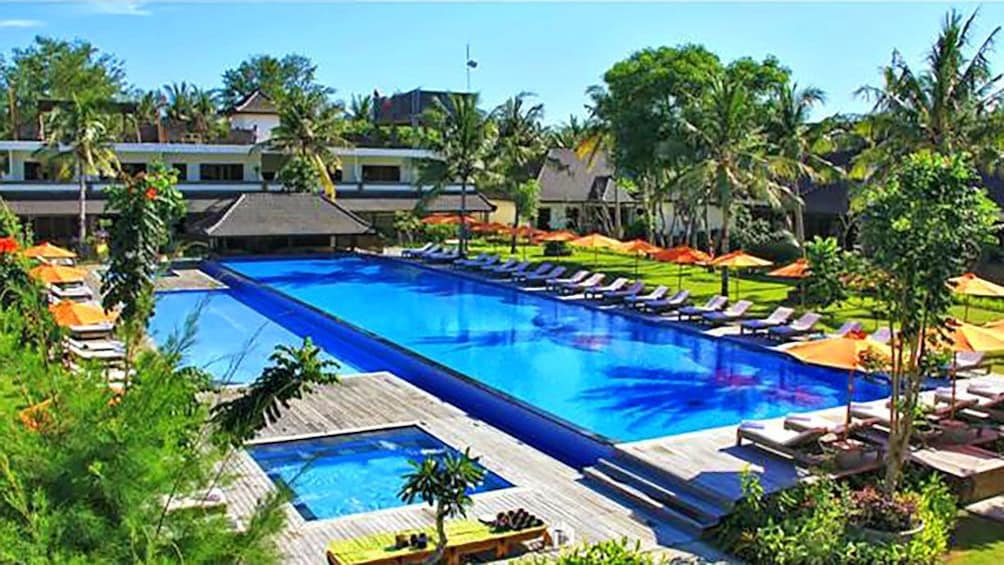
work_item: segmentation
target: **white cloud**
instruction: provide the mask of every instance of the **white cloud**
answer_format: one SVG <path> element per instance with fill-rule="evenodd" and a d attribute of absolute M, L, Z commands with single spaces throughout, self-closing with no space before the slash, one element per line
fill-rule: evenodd
<path fill-rule="evenodd" d="M 43 22 L 39 20 L 25 19 L 4 19 L 0 21 L 0 28 L 31 28 L 43 26 Z"/>
<path fill-rule="evenodd" d="M 142 0 L 90 0 L 88 3 L 92 11 L 104 14 L 120 15 L 141 16 L 150 15 L 151 12 L 145 8 L 146 1 Z"/>

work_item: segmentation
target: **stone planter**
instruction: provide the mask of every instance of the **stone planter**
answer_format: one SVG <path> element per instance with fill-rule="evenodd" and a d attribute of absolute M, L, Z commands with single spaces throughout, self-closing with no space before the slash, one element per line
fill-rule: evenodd
<path fill-rule="evenodd" d="M 859 446 L 848 446 L 839 448 L 835 450 L 834 457 L 836 466 L 841 470 L 849 470 L 858 468 L 864 465 L 865 461 L 865 450 Z"/>
<path fill-rule="evenodd" d="M 918 526 L 906 531 L 892 532 L 857 526 L 852 526 L 860 538 L 871 543 L 894 544 L 904 544 L 909 542 L 917 535 L 924 530 L 925 525 L 922 521 Z"/>

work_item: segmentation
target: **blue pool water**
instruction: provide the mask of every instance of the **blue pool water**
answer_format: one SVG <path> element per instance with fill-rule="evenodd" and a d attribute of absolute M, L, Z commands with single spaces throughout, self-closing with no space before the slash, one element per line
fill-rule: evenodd
<path fill-rule="evenodd" d="M 654 324 L 501 286 L 388 260 L 345 256 L 316 259 L 234 260 L 223 263 L 227 268 L 373 333 L 577 427 L 614 441 L 635 441 L 737 423 L 744 419 L 777 417 L 788 413 L 833 407 L 846 402 L 847 373 L 802 364 L 786 356 L 664 325 Z M 858 378 L 853 398 L 862 402 L 886 395 L 886 386 Z"/>
<path fill-rule="evenodd" d="M 186 351 L 183 362 L 206 370 L 223 384 L 244 384 L 252 382 L 260 375 L 276 345 L 300 346 L 303 334 L 297 334 L 236 299 L 226 290 L 158 293 L 155 312 L 150 324 L 150 331 L 156 344 L 162 347 L 172 335 L 180 335 L 190 313 L 200 311 L 194 341 Z M 324 357 L 337 361 L 340 366 L 336 372 L 343 373 L 357 372 L 355 367 L 325 352 Z"/>
<path fill-rule="evenodd" d="M 421 461 L 429 457 L 441 457 L 454 449 L 415 426 L 394 429 L 257 445 L 249 447 L 250 454 L 272 480 L 290 487 L 295 496 L 293 504 L 306 520 L 322 519 L 403 506 L 403 502 L 397 496 L 403 483 L 403 476 L 412 470 L 411 461 Z M 513 485 L 488 470 L 482 484 L 469 492 L 472 494 L 506 488 Z"/>

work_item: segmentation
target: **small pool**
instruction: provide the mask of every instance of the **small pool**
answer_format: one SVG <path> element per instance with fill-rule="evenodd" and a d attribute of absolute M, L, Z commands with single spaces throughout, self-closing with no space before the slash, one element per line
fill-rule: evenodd
<path fill-rule="evenodd" d="M 411 471 L 410 461 L 420 461 L 430 457 L 441 457 L 455 450 L 418 427 L 410 426 L 401 428 L 254 445 L 248 448 L 252 457 L 275 483 L 290 488 L 294 494 L 293 504 L 305 520 L 324 519 L 403 506 L 398 496 L 405 474 Z M 471 494 L 507 488 L 513 486 L 498 475 L 487 470 L 483 484 L 472 490 Z"/>
<path fill-rule="evenodd" d="M 171 336 L 181 334 L 190 313 L 200 311 L 193 344 L 185 351 L 184 363 L 205 369 L 223 384 L 246 384 L 255 380 L 269 363 L 268 358 L 278 344 L 298 346 L 302 343 L 302 337 L 236 299 L 227 290 L 183 291 L 158 293 L 155 312 L 148 329 L 158 346 L 163 346 Z M 359 372 L 355 367 L 326 351 L 325 356 L 339 363 L 338 374 Z"/>

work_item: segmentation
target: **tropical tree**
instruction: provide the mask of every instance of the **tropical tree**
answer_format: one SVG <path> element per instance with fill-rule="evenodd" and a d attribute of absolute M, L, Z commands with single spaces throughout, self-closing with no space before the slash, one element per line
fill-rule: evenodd
<path fill-rule="evenodd" d="M 170 241 L 173 225 L 185 216 L 184 197 L 175 185 L 177 181 L 176 171 L 156 162 L 147 173 L 142 173 L 134 177 L 124 176 L 123 183 L 107 188 L 108 207 L 117 217 L 111 228 L 108 268 L 102 279 L 103 305 L 109 311 L 120 307 L 119 326 L 126 336 L 127 356 L 130 362 L 140 343 L 153 310 L 155 280 L 159 273 L 159 257 L 161 250 Z"/>
<path fill-rule="evenodd" d="M 442 457 L 428 457 L 420 462 L 411 461 L 412 469 L 404 478 L 405 482 L 398 496 L 406 503 L 411 504 L 419 501 L 427 504 L 435 509 L 437 538 L 436 550 L 424 563 L 439 563 L 444 554 L 448 542 L 445 526 L 446 519 L 465 515 L 473 502 L 468 492 L 483 481 L 485 472 L 476 458 L 471 458 L 469 448 L 462 453 L 448 453 Z"/>
<path fill-rule="evenodd" d="M 804 179 L 816 182 L 833 182 L 842 176 L 842 170 L 827 159 L 828 155 L 837 149 L 833 134 L 837 130 L 831 120 L 814 123 L 810 122 L 810 113 L 813 108 L 825 102 L 825 95 L 820 89 L 812 87 L 799 88 L 797 82 L 778 86 L 771 99 L 770 114 L 767 130 L 770 141 L 775 144 L 777 153 L 789 162 L 795 174 L 781 181 L 792 181 L 792 193 L 797 194 L 797 182 Z M 804 216 L 804 203 L 798 198 L 791 200 L 794 207 L 794 230 L 797 241 L 801 244 L 805 241 Z"/>
<path fill-rule="evenodd" d="M 141 128 L 145 125 L 155 125 L 157 129 L 158 137 L 160 141 L 162 125 L 161 121 L 162 117 L 162 112 L 166 105 L 166 99 L 162 93 L 154 90 L 145 92 L 139 95 L 136 101 L 136 109 L 132 117 L 135 133 L 137 143 L 142 142 Z"/>
<path fill-rule="evenodd" d="M 358 122 L 371 122 L 373 119 L 373 99 L 365 95 L 352 95 L 350 101 L 348 112 L 349 119 Z"/>
<path fill-rule="evenodd" d="M 118 173 L 119 163 L 112 145 L 114 140 L 108 129 L 106 116 L 103 112 L 106 102 L 89 95 L 74 95 L 67 103 L 58 105 L 49 116 L 47 121 L 45 145 L 39 150 L 39 156 L 58 165 L 62 176 L 75 176 L 78 182 L 79 216 L 78 246 L 82 251 L 86 249 L 87 225 L 86 207 L 88 176 L 112 176 Z"/>
<path fill-rule="evenodd" d="M 980 186 L 980 179 L 964 155 L 947 156 L 925 151 L 908 157 L 888 181 L 865 191 L 867 199 L 863 212 L 862 242 L 870 254 L 870 261 L 881 273 L 875 288 L 894 337 L 892 363 L 888 370 L 892 391 L 892 407 L 885 482 L 887 494 L 896 492 L 907 455 L 920 392 L 928 373 L 929 339 L 931 333 L 946 329 L 954 296 L 948 284 L 949 279 L 964 273 L 979 256 L 983 245 L 992 242 L 995 222 L 1000 218 L 1000 212 Z"/>
<path fill-rule="evenodd" d="M 776 180 L 781 177 L 790 178 L 793 172 L 790 162 L 782 157 L 769 142 L 758 118 L 759 109 L 751 92 L 742 81 L 725 75 L 716 79 L 701 99 L 695 101 L 683 123 L 697 156 L 694 164 L 681 174 L 680 183 L 704 192 L 720 209 L 722 214 L 722 225 L 717 247 L 720 254 L 731 251 L 730 233 L 732 208 L 738 201 L 753 200 L 765 202 L 775 208 L 798 198 L 790 188 Z M 722 294 L 728 294 L 728 269 L 722 269 Z M 709 243 L 709 251 L 715 251 Z"/>
<path fill-rule="evenodd" d="M 277 103 L 286 93 L 296 90 L 327 93 L 327 89 L 317 84 L 315 79 L 316 65 L 306 56 L 295 54 L 288 54 L 280 58 L 269 55 L 255 55 L 243 61 L 235 68 L 227 70 L 223 73 L 219 99 L 225 108 L 233 107 L 255 91 L 259 91 Z"/>
<path fill-rule="evenodd" d="M 554 147 L 565 149 L 575 149 L 581 145 L 587 138 L 591 131 L 591 126 L 588 120 L 584 120 L 580 119 L 574 115 L 570 115 L 567 121 L 549 130 L 549 144 Z"/>
<path fill-rule="evenodd" d="M 530 183 L 535 172 L 534 167 L 542 163 L 548 150 L 544 128 L 540 124 L 544 110 L 542 104 L 527 105 L 527 101 L 531 94 L 522 93 L 507 100 L 493 111 L 490 117 L 494 120 L 497 128 L 497 141 L 495 157 L 491 166 L 492 176 L 502 190 L 514 203 L 513 227 L 518 228 L 521 216 L 528 217 L 535 213 L 540 188 L 539 183 Z M 516 252 L 517 234 L 514 230 L 511 242 L 511 252 Z"/>
<path fill-rule="evenodd" d="M 333 149 L 352 145 L 343 137 L 344 123 L 341 109 L 329 102 L 326 95 L 320 92 L 305 90 L 291 90 L 279 102 L 280 124 L 272 130 L 270 139 L 264 142 L 259 146 L 288 154 L 295 158 L 303 159 L 312 164 L 326 192 L 333 197 L 336 192 L 329 170 L 340 168 L 341 161 Z"/>
<path fill-rule="evenodd" d="M 38 124 L 39 110 L 38 103 L 40 99 L 59 100 L 68 100 L 75 96 L 102 100 L 125 94 L 125 73 L 122 61 L 110 55 L 102 53 L 90 43 L 78 40 L 67 41 L 37 36 L 29 47 L 13 49 L 5 65 L 0 63 L 0 86 L 2 90 L 2 107 L 0 124 L 6 121 L 6 130 L 17 140 L 21 131 Z"/>
<path fill-rule="evenodd" d="M 431 191 L 426 194 L 426 198 L 430 198 L 442 192 L 447 185 L 459 181 L 461 198 L 460 213 L 465 217 L 467 212 L 467 189 L 476 179 L 483 178 L 490 170 L 490 159 L 493 151 L 494 125 L 477 107 L 478 94 L 451 94 L 447 102 L 435 98 L 434 105 L 423 115 L 423 122 L 428 134 L 423 136 L 422 146 L 434 153 L 435 157 L 418 161 L 417 183 L 419 187 L 432 186 Z M 467 226 L 461 223 L 459 253 L 466 256 L 468 233 Z"/>
<path fill-rule="evenodd" d="M 961 13 L 953 10 L 946 14 L 940 35 L 926 57 L 924 68 L 918 70 L 911 67 L 898 50 L 893 52 L 890 64 L 882 69 L 882 85 L 861 87 L 857 93 L 875 101 L 873 111 L 861 120 L 855 131 L 865 145 L 853 162 L 852 175 L 860 179 L 873 175 L 886 176 L 909 154 L 924 149 L 946 153 L 966 151 L 971 154 L 977 167 L 986 172 L 1000 166 L 1004 147 L 1004 111 L 1001 107 L 1004 91 L 1000 87 L 1001 75 L 992 71 L 989 56 L 1001 27 L 997 27 L 970 52 L 968 48 L 974 41 L 974 25 L 978 11 L 964 19 Z"/>

